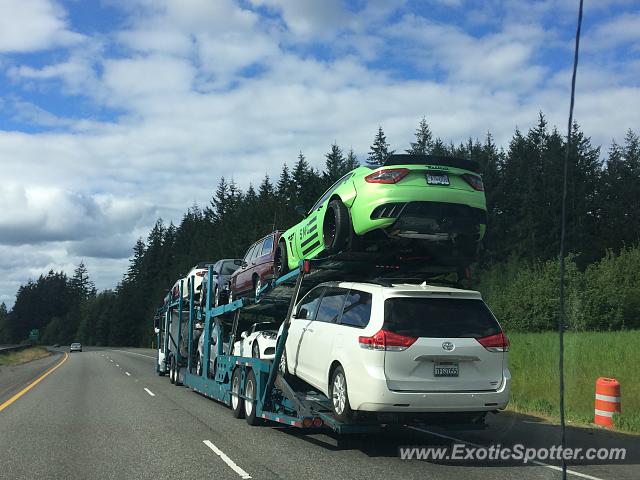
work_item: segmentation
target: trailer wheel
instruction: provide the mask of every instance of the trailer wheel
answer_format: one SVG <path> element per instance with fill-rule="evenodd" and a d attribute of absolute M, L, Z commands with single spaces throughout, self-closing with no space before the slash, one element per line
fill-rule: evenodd
<path fill-rule="evenodd" d="M 175 369 L 174 371 L 175 360 L 173 356 L 171 357 L 170 358 L 170 362 L 169 379 L 171 384 L 175 384 Z"/>
<path fill-rule="evenodd" d="M 256 383 L 256 379 L 253 370 L 249 370 L 245 384 L 245 397 L 247 397 L 244 402 L 244 410 L 247 423 L 252 426 L 258 425 L 260 421 L 256 414 L 256 394 L 257 390 Z"/>
<path fill-rule="evenodd" d="M 240 398 L 241 390 L 241 370 L 238 368 L 236 368 L 233 373 L 231 381 L 231 405 L 232 413 L 235 418 L 242 418 L 244 415 L 244 399 Z"/>
<path fill-rule="evenodd" d="M 343 422 L 348 422 L 353 418 L 353 413 L 350 407 L 347 388 L 346 376 L 342 366 L 338 365 L 333 372 L 330 387 L 330 396 L 334 412 L 337 419 Z"/>
<path fill-rule="evenodd" d="M 198 376 L 202 376 L 202 361 L 199 353 L 198 351 L 196 358 L 196 375 Z"/>
<path fill-rule="evenodd" d="M 181 383 L 179 375 L 180 373 L 180 367 L 176 360 L 176 365 L 174 371 L 174 385 L 177 386 L 182 386 L 182 381 Z"/>

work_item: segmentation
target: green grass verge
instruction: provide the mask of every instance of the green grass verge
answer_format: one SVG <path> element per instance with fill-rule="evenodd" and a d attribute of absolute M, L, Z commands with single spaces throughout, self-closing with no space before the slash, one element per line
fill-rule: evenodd
<path fill-rule="evenodd" d="M 46 357 L 51 354 L 43 347 L 31 347 L 22 350 L 0 354 L 0 366 L 15 365 Z"/>
<path fill-rule="evenodd" d="M 613 416 L 616 430 L 640 434 L 640 367 L 638 363 L 640 347 L 640 329 L 631 331 L 565 333 L 565 409 L 567 422 L 578 425 L 585 425 L 593 423 L 594 409 L 595 383 L 599 376 L 616 378 L 621 384 L 622 415 Z M 510 354 L 510 368 L 512 375 L 510 410 L 544 417 L 553 421 L 559 421 L 559 409 L 558 336 L 556 332 L 533 333 L 513 333 L 508 334 L 511 343 Z"/>

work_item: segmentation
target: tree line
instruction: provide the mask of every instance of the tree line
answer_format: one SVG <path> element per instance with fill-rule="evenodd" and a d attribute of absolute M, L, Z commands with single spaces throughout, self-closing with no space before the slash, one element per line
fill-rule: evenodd
<path fill-rule="evenodd" d="M 326 154 L 323 170 L 313 167 L 301 151 L 292 165 L 284 163 L 277 179 L 266 175 L 257 186 L 251 185 L 243 191 L 232 178 L 220 178 L 209 205 L 189 207 L 178 225 L 158 219 L 146 239 L 139 239 L 134 246 L 128 269 L 114 290 L 96 292 L 82 263 L 70 278 L 62 272 L 50 272 L 19 288 L 12 311 L 0 305 L 0 342 L 23 340 L 31 328 L 39 328 L 46 342 L 69 342 L 75 339 L 95 345 L 149 345 L 152 339 L 151 320 L 167 289 L 196 263 L 224 258 L 241 258 L 251 242 L 275 229 L 286 229 L 300 221 L 295 206 L 310 207 L 333 182 L 361 164 L 352 149 L 346 151 L 334 142 Z M 415 139 L 404 149 L 407 153 L 449 156 L 474 160 L 480 164 L 487 198 L 488 228 L 474 276 L 480 289 L 493 292 L 494 303 L 499 303 L 494 286 L 487 279 L 508 278 L 495 273 L 508 264 L 517 264 L 521 270 L 556 259 L 558 253 L 564 152 L 567 147 L 567 139 L 540 114 L 536 126 L 525 132 L 516 129 L 506 148 L 498 147 L 490 132 L 481 140 L 475 139 L 456 145 L 434 136 L 426 119 L 421 119 L 415 131 Z M 569 148 L 567 208 L 567 246 L 576 269 L 582 273 L 599 260 L 637 244 L 640 232 L 640 137 L 629 129 L 621 144 L 613 142 L 604 156 L 575 123 Z M 393 152 L 380 126 L 364 162 L 372 168 L 380 166 Z M 578 322 L 575 328 L 590 328 Z M 616 328 L 625 327 L 619 323 L 611 323 Z"/>

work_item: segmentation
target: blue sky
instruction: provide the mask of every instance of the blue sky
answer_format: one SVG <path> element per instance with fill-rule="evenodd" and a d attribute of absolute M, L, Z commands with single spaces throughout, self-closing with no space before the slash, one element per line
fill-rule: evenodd
<path fill-rule="evenodd" d="M 383 0 L 346 2 L 333 0 L 110 0 L 98 1 L 0 0 L 0 158 L 3 175 L 0 198 L 0 300 L 12 304 L 17 286 L 51 268 L 70 271 L 83 259 L 100 288 L 113 287 L 123 273 L 135 238 L 145 236 L 158 215 L 177 222 L 188 205 L 207 203 L 220 177 L 233 177 L 244 187 L 268 174 L 277 175 L 284 161 L 292 164 L 301 149 L 317 167 L 334 141 L 364 157 L 379 124 L 395 149 L 405 149 L 420 118 L 425 115 L 435 134 L 453 143 L 492 132 L 499 145 L 506 145 L 516 126 L 524 130 L 535 124 L 539 110 L 560 127 L 566 122 L 577 0 L 504 1 L 427 0 L 419 1 Z M 640 124 L 640 7 L 632 0 L 586 2 L 575 117 L 596 145 L 606 146 Z"/>

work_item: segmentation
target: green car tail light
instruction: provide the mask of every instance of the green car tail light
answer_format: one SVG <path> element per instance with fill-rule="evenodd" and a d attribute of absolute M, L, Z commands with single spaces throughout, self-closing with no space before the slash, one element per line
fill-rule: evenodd
<path fill-rule="evenodd" d="M 405 168 L 400 168 L 396 169 L 387 169 L 379 170 L 370 174 L 365 177 L 365 181 L 368 183 L 393 184 L 398 182 L 410 173 L 410 170 Z"/>
<path fill-rule="evenodd" d="M 480 191 L 484 191 L 484 187 L 483 182 L 481 177 L 474 175 L 465 173 L 462 176 L 467 183 L 475 190 Z"/>

